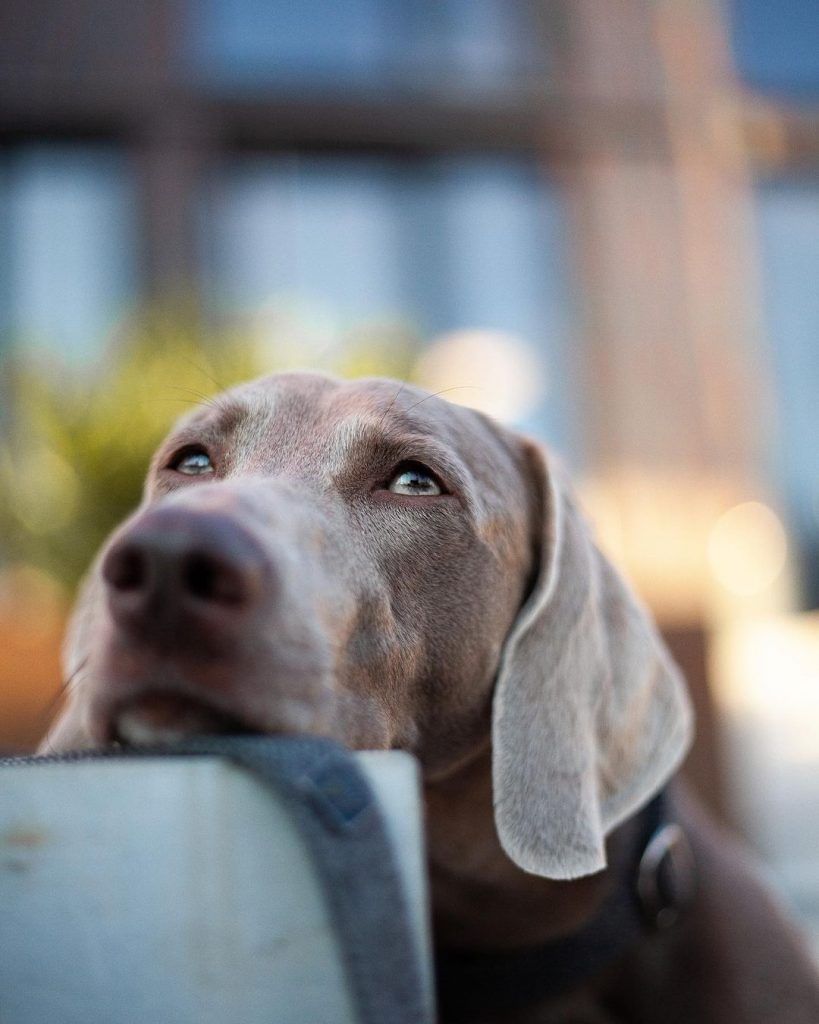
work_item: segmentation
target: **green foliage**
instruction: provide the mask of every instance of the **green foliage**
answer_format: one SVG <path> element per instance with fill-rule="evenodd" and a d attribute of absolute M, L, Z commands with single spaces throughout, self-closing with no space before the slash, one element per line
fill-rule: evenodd
<path fill-rule="evenodd" d="M 52 356 L 47 360 L 23 354 L 6 357 L 0 365 L 0 397 L 3 421 L 0 436 L 0 562 L 29 564 L 38 567 L 71 589 L 110 530 L 138 504 L 142 482 L 152 452 L 173 421 L 189 407 L 234 383 L 277 370 L 305 366 L 347 376 L 375 375 L 406 376 L 415 342 L 409 333 L 397 328 L 364 327 L 319 349 L 314 336 L 292 329 L 293 322 L 267 323 L 261 337 L 258 328 L 208 337 L 182 317 L 157 314 L 122 332 L 96 366 L 69 367 Z"/>

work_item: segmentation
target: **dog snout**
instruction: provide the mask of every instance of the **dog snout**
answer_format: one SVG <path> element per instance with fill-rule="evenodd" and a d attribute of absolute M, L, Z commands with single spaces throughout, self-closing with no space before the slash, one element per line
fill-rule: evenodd
<path fill-rule="evenodd" d="M 161 507 L 144 513 L 116 540 L 103 559 L 102 570 L 110 613 L 117 627 L 147 643 L 169 641 L 183 645 L 188 641 L 214 640 L 236 629 L 269 599 L 273 584 L 271 566 L 260 546 L 238 522 L 223 514 Z"/>

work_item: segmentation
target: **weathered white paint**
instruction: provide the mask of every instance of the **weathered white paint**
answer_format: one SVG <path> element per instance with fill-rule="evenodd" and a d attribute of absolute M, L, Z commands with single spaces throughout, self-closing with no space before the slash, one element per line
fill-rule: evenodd
<path fill-rule="evenodd" d="M 216 758 L 95 761 L 4 768 L 0 776 L 0 1024 L 290 1024 L 342 1024 L 355 1020 L 329 921 L 308 856 L 284 809 L 263 785 L 247 773 Z M 430 963 L 419 802 L 415 761 L 397 752 L 370 752 L 357 755 L 384 809 L 413 912 L 413 923 L 425 965 Z"/>

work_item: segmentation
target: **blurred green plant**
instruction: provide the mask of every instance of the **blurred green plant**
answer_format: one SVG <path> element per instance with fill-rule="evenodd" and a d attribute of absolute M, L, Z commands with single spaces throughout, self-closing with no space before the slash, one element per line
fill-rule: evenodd
<path fill-rule="evenodd" d="M 71 367 L 52 353 L 47 359 L 23 349 L 6 356 L 0 364 L 0 564 L 22 563 L 39 568 L 71 590 L 110 530 L 138 504 L 149 457 L 175 418 L 192 405 L 237 382 L 277 370 L 301 367 L 350 376 L 381 375 L 407 377 L 416 345 L 413 333 L 395 325 L 364 324 L 328 340 L 282 312 L 264 322 L 208 335 L 188 316 L 155 312 L 122 329 L 95 366 Z"/>

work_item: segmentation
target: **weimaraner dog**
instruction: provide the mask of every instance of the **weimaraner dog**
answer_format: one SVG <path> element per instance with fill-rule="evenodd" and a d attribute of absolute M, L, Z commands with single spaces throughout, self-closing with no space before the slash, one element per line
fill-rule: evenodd
<path fill-rule="evenodd" d="M 68 705 L 44 744 L 46 749 L 167 742 L 196 732 L 323 733 L 353 748 L 402 748 L 417 755 L 424 775 L 430 876 L 443 1023 L 818 1024 L 819 988 L 809 955 L 734 843 L 703 816 L 673 777 L 691 741 L 691 715 L 684 687 L 645 611 L 595 546 L 558 467 L 534 444 L 482 416 L 408 385 L 375 379 L 343 383 L 321 375 L 278 374 L 229 391 L 181 421 L 153 458 L 142 505 L 105 545 L 82 592 L 67 642 Z"/>

